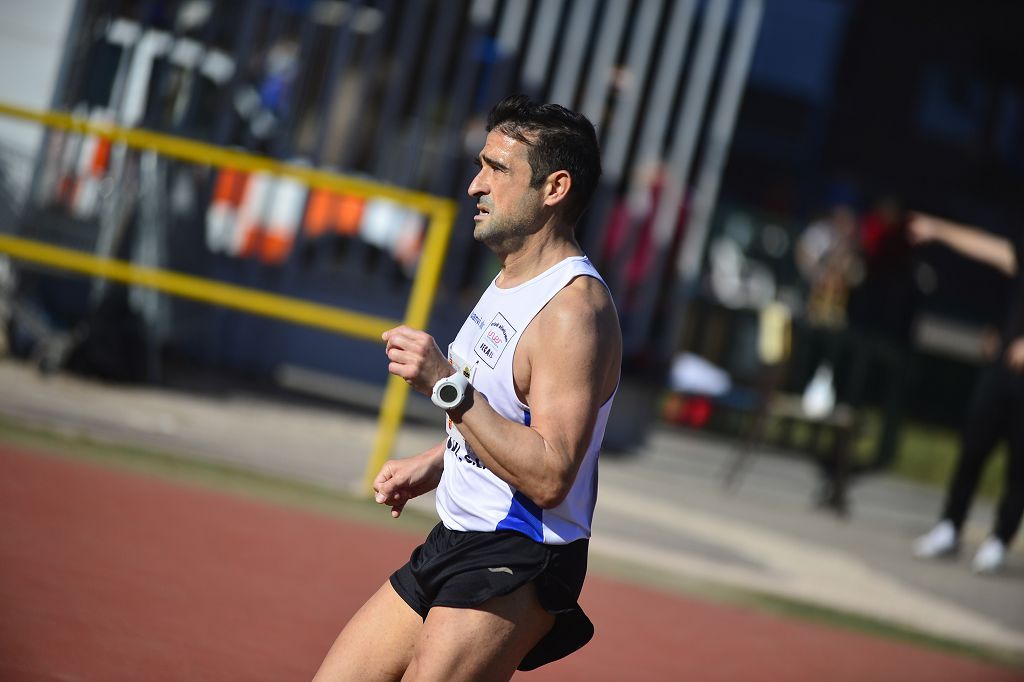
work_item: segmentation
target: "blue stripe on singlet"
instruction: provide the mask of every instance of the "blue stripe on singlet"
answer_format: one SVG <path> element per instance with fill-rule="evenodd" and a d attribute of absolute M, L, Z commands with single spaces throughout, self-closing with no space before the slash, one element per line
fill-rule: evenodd
<path fill-rule="evenodd" d="M 543 542 L 542 510 L 539 506 L 519 491 L 516 491 L 513 496 L 508 514 L 502 521 L 497 524 L 496 530 L 512 530 L 523 534 L 538 542 Z"/>
<path fill-rule="evenodd" d="M 543 534 L 542 511 L 540 507 L 521 492 L 516 491 L 513 496 L 507 516 L 496 525 L 496 530 L 512 530 L 523 534 L 538 542 L 543 542 Z M 529 410 L 523 410 L 523 421 L 526 426 L 530 426 L 531 416 Z"/>

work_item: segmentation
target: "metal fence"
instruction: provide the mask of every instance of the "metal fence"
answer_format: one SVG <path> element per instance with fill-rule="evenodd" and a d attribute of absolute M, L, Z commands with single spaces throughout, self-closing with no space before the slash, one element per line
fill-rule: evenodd
<path fill-rule="evenodd" d="M 132 2 L 82 0 L 80 28 L 68 51 L 57 105 L 128 127 L 138 126 L 254 151 L 443 196 L 462 197 L 474 169 L 469 163 L 482 142 L 485 111 L 501 96 L 519 91 L 579 109 L 597 125 L 606 171 L 597 199 L 579 227 L 581 242 L 614 286 L 631 353 L 672 344 L 678 324 L 678 283 L 692 284 L 699 268 L 722 167 L 761 18 L 762 0 L 290 0 L 246 2 Z M 393 245 L 375 231 L 353 228 L 352 248 L 339 248 L 336 240 L 304 239 L 312 230 L 301 230 L 284 259 L 300 281 L 310 263 L 340 270 L 363 267 L 383 244 L 394 261 Z M 493 264 L 465 230 L 455 230 L 441 296 L 452 304 L 493 274 Z M 213 179 L 199 200 L 209 202 L 217 190 Z"/>

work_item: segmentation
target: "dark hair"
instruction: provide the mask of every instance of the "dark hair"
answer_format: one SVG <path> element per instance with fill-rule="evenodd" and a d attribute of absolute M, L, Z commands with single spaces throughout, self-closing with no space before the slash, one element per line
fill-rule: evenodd
<path fill-rule="evenodd" d="M 563 170 L 569 172 L 572 182 L 563 211 L 565 219 L 574 224 L 588 206 L 602 172 L 599 148 L 594 126 L 585 116 L 557 104 L 538 104 L 525 95 L 513 95 L 502 100 L 489 112 L 486 131 L 495 130 L 528 145 L 528 159 L 531 169 L 531 187 L 538 188 L 554 171 Z"/>

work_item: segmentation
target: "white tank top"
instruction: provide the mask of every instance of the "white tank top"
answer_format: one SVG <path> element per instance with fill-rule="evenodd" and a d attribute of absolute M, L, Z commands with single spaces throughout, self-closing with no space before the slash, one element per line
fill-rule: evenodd
<path fill-rule="evenodd" d="M 590 536 L 597 491 L 597 466 L 598 454 L 614 397 L 614 393 L 599 410 L 587 450 L 571 490 L 563 502 L 553 509 L 543 510 L 534 502 L 489 471 L 475 455 L 450 419 L 446 419 L 447 434 L 443 473 L 436 495 L 436 505 L 440 518 L 447 528 L 458 531 L 477 531 L 514 530 L 546 544 L 564 544 Z M 534 317 L 561 289 L 578 276 L 589 276 L 604 282 L 585 255 L 566 259 L 525 283 L 509 289 L 499 288 L 494 281 L 484 293 L 449 348 L 449 359 L 460 369 L 467 369 L 473 386 L 499 414 L 516 423 L 530 426 L 530 410 L 517 397 L 513 380 L 513 360 L 518 342 Z"/>

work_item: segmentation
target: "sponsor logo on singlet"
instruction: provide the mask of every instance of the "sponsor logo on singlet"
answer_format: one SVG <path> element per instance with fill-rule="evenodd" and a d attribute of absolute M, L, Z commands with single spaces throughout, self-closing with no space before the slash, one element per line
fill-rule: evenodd
<path fill-rule="evenodd" d="M 480 317 L 475 311 L 471 313 L 470 318 L 478 327 L 482 329 L 485 323 L 481 317 Z"/>
<path fill-rule="evenodd" d="M 458 440 L 449 435 L 446 441 L 446 450 L 452 454 L 458 461 L 482 469 L 486 469 L 486 467 L 464 441 Z"/>
<path fill-rule="evenodd" d="M 517 332 L 516 330 L 501 313 L 497 313 L 478 338 L 474 348 L 476 355 L 490 367 L 495 370 L 498 361 L 507 346 Z"/>

